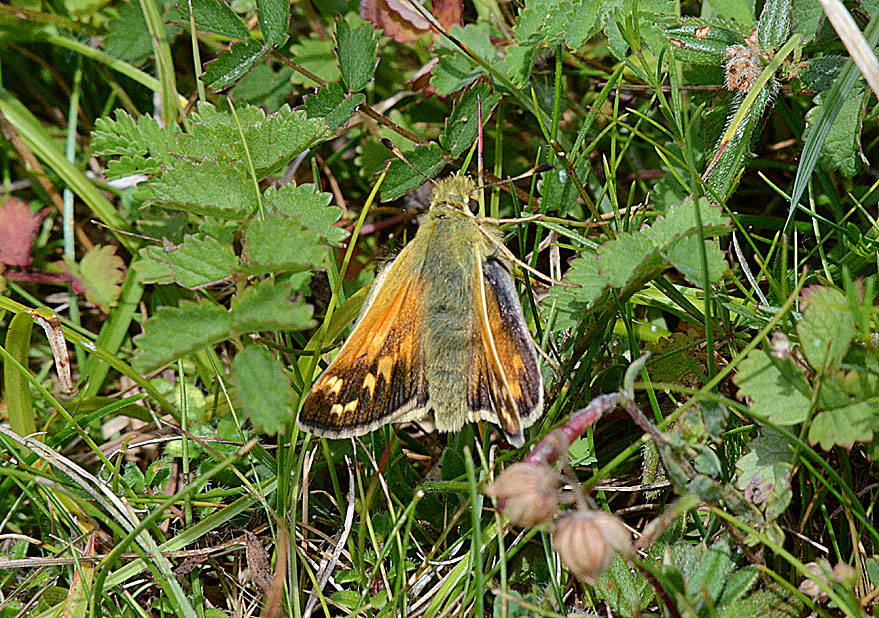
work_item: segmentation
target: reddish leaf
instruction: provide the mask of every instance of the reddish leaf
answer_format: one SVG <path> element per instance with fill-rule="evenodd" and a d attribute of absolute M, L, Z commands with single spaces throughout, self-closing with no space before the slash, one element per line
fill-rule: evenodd
<path fill-rule="evenodd" d="M 403 0 L 360 0 L 360 16 L 369 21 L 377 28 L 382 29 L 385 35 L 400 43 L 406 43 L 414 41 L 430 30 L 430 23 Z M 435 0 L 432 13 L 447 31 L 452 25 L 461 25 L 463 6 L 462 0 Z"/>
<path fill-rule="evenodd" d="M 463 8 L 463 4 L 462 0 L 434 0 L 432 4 L 433 8 L 431 12 L 447 32 L 453 25 L 462 25 Z"/>
<path fill-rule="evenodd" d="M 50 210 L 45 208 L 38 212 L 32 212 L 27 204 L 13 197 L 8 197 L 0 207 L 0 262 L 7 265 L 27 267 L 32 263 L 31 252 L 37 232 L 42 221 Z"/>

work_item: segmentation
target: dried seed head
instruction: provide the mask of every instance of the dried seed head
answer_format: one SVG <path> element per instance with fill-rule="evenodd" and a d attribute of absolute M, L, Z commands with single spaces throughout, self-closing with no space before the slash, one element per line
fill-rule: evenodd
<path fill-rule="evenodd" d="M 554 547 L 564 565 L 577 577 L 593 584 L 598 576 L 610 566 L 616 553 L 627 555 L 632 551 L 630 534 L 618 517 L 599 511 L 576 511 L 567 515 L 556 522 L 553 538 Z"/>
<path fill-rule="evenodd" d="M 782 332 L 777 330 L 773 332 L 770 343 L 770 353 L 772 357 L 781 360 L 785 360 L 790 357 L 791 349 L 790 342 L 787 336 Z"/>
<path fill-rule="evenodd" d="M 725 68 L 725 85 L 728 90 L 749 91 L 756 81 L 762 70 L 762 65 L 759 48 L 742 45 L 734 45 L 726 48 L 725 53 L 727 57 Z"/>
<path fill-rule="evenodd" d="M 498 499 L 498 507 L 513 525 L 524 527 L 530 527 L 551 519 L 557 513 L 559 493 L 559 478 L 551 467 L 546 464 L 518 462 L 508 467 L 485 491 L 486 495 Z"/>

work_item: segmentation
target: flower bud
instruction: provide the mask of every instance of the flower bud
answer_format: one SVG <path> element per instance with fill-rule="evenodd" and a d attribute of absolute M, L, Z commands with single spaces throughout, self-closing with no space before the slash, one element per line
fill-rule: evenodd
<path fill-rule="evenodd" d="M 514 526 L 531 527 L 551 519 L 557 513 L 559 494 L 559 480 L 555 471 L 546 464 L 518 462 L 508 467 L 485 491 L 487 495 L 498 499 L 498 508 Z"/>
<path fill-rule="evenodd" d="M 621 520 L 614 516 L 600 511 L 576 511 L 565 516 L 556 522 L 553 538 L 553 545 L 563 564 L 577 577 L 591 584 L 595 583 L 597 577 L 610 566 L 616 552 L 628 555 L 631 551 L 631 537 Z"/>

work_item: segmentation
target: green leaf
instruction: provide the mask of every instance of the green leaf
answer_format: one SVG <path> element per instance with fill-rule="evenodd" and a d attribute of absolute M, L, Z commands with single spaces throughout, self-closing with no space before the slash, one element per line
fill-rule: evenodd
<path fill-rule="evenodd" d="M 829 287 L 811 286 L 802 291 L 803 320 L 797 323 L 797 331 L 804 354 L 814 369 L 819 372 L 831 367 L 839 367 L 856 332 L 854 317 L 845 295 L 840 291 Z"/>
<path fill-rule="evenodd" d="M 260 26 L 266 45 L 272 48 L 276 47 L 284 43 L 287 39 L 288 12 L 289 0 L 257 0 L 257 9 Z"/>
<path fill-rule="evenodd" d="M 265 348 L 249 345 L 236 355 L 233 364 L 233 378 L 245 412 L 257 430 L 272 435 L 284 432 L 285 426 L 293 418 L 293 394 L 290 383 L 279 362 Z"/>
<path fill-rule="evenodd" d="M 483 68 L 474 65 L 468 58 L 460 54 L 445 54 L 439 56 L 439 60 L 431 73 L 430 83 L 439 96 L 446 96 L 461 89 L 474 81 L 483 74 Z"/>
<path fill-rule="evenodd" d="M 179 209 L 198 214 L 213 215 L 239 221 L 249 216 L 257 207 L 257 197 L 253 185 L 237 165 L 212 160 L 196 161 L 188 159 L 180 159 L 171 165 L 160 179 L 149 185 L 157 204 L 167 208 Z"/>
<path fill-rule="evenodd" d="M 757 438 L 751 441 L 746 452 L 736 463 L 736 487 L 743 492 L 745 499 L 759 508 L 770 521 L 777 519 L 787 508 L 792 498 L 791 481 L 793 470 L 793 453 L 790 443 L 784 436 L 768 427 L 764 427 Z"/>
<path fill-rule="evenodd" d="M 88 301 L 100 307 L 104 312 L 109 313 L 111 307 L 115 306 L 121 292 L 120 284 L 124 278 L 124 262 L 121 257 L 115 255 L 116 247 L 96 245 L 85 254 L 78 265 L 70 261 L 65 257 L 65 263 L 74 279 L 73 286 L 78 291 L 84 291 Z"/>
<path fill-rule="evenodd" d="M 261 179 L 282 167 L 327 134 L 326 125 L 321 121 L 307 118 L 306 112 L 301 110 L 294 111 L 287 105 L 267 116 L 262 109 L 252 106 L 243 106 L 237 109 L 238 120 L 229 112 L 203 103 L 191 119 L 192 124 L 190 133 L 180 135 L 178 139 L 178 155 L 189 158 L 211 158 L 219 161 L 244 162 L 249 158 L 255 169 L 257 177 Z"/>
<path fill-rule="evenodd" d="M 248 252 L 251 262 L 257 265 L 278 270 L 301 270 L 323 263 L 327 255 L 327 249 L 320 241 L 320 233 L 306 229 L 297 221 L 281 215 L 270 215 L 264 220 L 254 220 L 250 222 L 246 234 Z"/>
<path fill-rule="evenodd" d="M 837 170 L 845 176 L 850 177 L 860 171 L 862 167 L 869 164 L 864 155 L 860 143 L 863 109 L 868 93 L 859 87 L 845 95 L 841 106 L 830 128 L 818 159 L 823 169 L 827 171 Z M 807 139 L 813 130 L 816 120 L 822 113 L 825 105 L 824 101 L 828 93 L 817 96 L 820 103 L 806 114 L 807 127 L 803 137 Z"/>
<path fill-rule="evenodd" d="M 161 165 L 171 164 L 174 160 L 171 153 L 175 143 L 174 133 L 180 129 L 174 122 L 162 128 L 155 119 L 149 116 L 141 116 L 136 120 L 122 110 L 116 110 L 115 121 L 108 118 L 98 118 L 95 123 L 95 129 L 92 134 L 92 144 L 98 156 L 120 156 L 120 159 L 111 159 L 108 164 L 107 177 L 111 180 L 135 174 L 159 174 Z"/>
<path fill-rule="evenodd" d="M 378 45 L 375 29 L 372 24 L 359 18 L 351 18 L 354 23 L 353 28 L 344 17 L 340 16 L 336 19 L 335 40 L 340 72 L 349 92 L 354 92 L 364 89 L 372 79 L 378 63 L 377 51 Z"/>
<path fill-rule="evenodd" d="M 789 38 L 791 24 L 791 0 L 765 0 L 757 27 L 758 44 L 764 49 L 768 50 L 780 48 Z"/>
<path fill-rule="evenodd" d="M 615 240 L 606 242 L 598 250 L 598 260 L 600 264 L 600 274 L 607 284 L 613 287 L 622 287 L 629 281 L 636 269 L 654 250 L 652 243 L 646 235 L 639 233 L 621 233 Z"/>
<path fill-rule="evenodd" d="M 343 213 L 342 208 L 331 204 L 332 194 L 320 191 L 316 184 L 303 184 L 298 186 L 291 182 L 278 189 L 269 186 L 264 195 L 266 202 L 272 206 L 275 211 L 289 218 L 295 218 L 307 229 L 317 232 L 330 243 L 337 244 L 349 235 L 344 228 L 335 225 L 340 219 Z"/>
<path fill-rule="evenodd" d="M 156 261 L 166 263 L 171 269 L 173 279 L 182 286 L 191 289 L 205 287 L 229 279 L 237 266 L 238 260 L 230 245 L 222 243 L 210 237 L 201 239 L 187 235 L 181 246 L 150 247 L 143 254 Z"/>
<path fill-rule="evenodd" d="M 703 269 L 703 265 L 700 253 L 699 244 L 701 240 L 694 235 L 675 242 L 669 250 L 663 253 L 664 257 L 693 284 L 701 286 L 705 281 L 706 274 Z M 715 241 L 704 241 L 706 255 L 708 281 L 712 284 L 720 282 L 724 274 L 729 268 L 724 257 L 723 252 Z"/>
<path fill-rule="evenodd" d="M 536 55 L 536 47 L 531 45 L 525 45 L 513 44 L 507 47 L 507 53 L 504 59 L 505 71 L 516 86 L 521 87 L 525 86 L 529 80 Z"/>
<path fill-rule="evenodd" d="M 381 188 L 381 197 L 382 201 L 394 200 L 424 183 L 426 178 L 432 178 L 443 166 L 442 153 L 438 145 L 432 143 L 424 146 L 420 146 L 406 154 L 408 160 L 415 169 L 399 160 L 394 160 L 384 181 Z"/>
<path fill-rule="evenodd" d="M 818 93 L 822 92 L 830 88 L 839 76 L 848 59 L 846 57 L 829 55 L 830 56 L 823 56 L 806 61 L 806 66 L 798 71 L 797 76 L 808 88 Z"/>
<path fill-rule="evenodd" d="M 754 23 L 755 17 L 755 0 L 706 0 L 703 5 L 702 17 L 708 19 L 715 17 L 720 17 L 741 24 L 743 28 L 748 29 Z"/>
<path fill-rule="evenodd" d="M 334 132 L 347 123 L 359 106 L 365 102 L 366 96 L 362 93 L 354 93 L 347 96 L 342 87 L 337 81 L 322 88 L 316 93 L 305 97 L 305 105 L 309 118 L 320 120 L 327 125 L 329 131 Z"/>
<path fill-rule="evenodd" d="M 191 2 L 193 16 L 197 29 L 221 35 L 233 40 L 243 40 L 250 37 L 250 32 L 246 25 L 232 9 L 222 0 L 180 0 L 180 12 L 184 17 L 188 17 L 188 6 Z"/>
<path fill-rule="evenodd" d="M 665 29 L 665 34 L 671 44 L 675 46 L 675 57 L 680 60 L 691 63 L 722 66 L 727 61 L 726 50 L 729 46 L 743 44 L 741 35 L 730 29 L 715 25 L 705 20 L 695 19 L 684 19 L 680 25 Z"/>
<path fill-rule="evenodd" d="M 145 247 L 140 249 L 138 253 L 139 259 L 132 263 L 132 267 L 137 274 L 137 279 L 140 283 L 145 284 L 155 283 L 162 284 L 169 284 L 175 281 L 173 270 L 167 262 L 151 257 L 151 253 L 156 247 Z"/>
<path fill-rule="evenodd" d="M 256 286 L 244 290 L 239 297 L 233 299 L 230 311 L 231 327 L 240 334 L 268 330 L 301 330 L 313 327 L 312 314 L 312 307 L 298 299 L 293 301 L 294 290 L 290 281 L 276 283 L 267 279 Z"/>
<path fill-rule="evenodd" d="M 477 138 L 478 132 L 478 102 L 481 101 L 483 124 L 487 123 L 494 108 L 500 100 L 500 94 L 491 94 L 489 84 L 481 83 L 467 90 L 458 101 L 446 122 L 446 128 L 440 140 L 444 148 L 448 150 L 452 158 L 456 158 L 472 145 Z"/>
<path fill-rule="evenodd" d="M 259 63 L 248 74 L 241 78 L 231 91 L 233 100 L 242 101 L 271 110 L 280 108 L 293 88 L 291 81 L 293 69 L 286 66 L 279 66 L 277 72 L 266 63 Z"/>
<path fill-rule="evenodd" d="M 738 396 L 752 398 L 751 411 L 756 415 L 778 425 L 792 425 L 802 422 L 808 417 L 810 406 L 809 387 L 796 366 L 790 358 L 784 360 L 774 359 L 764 350 L 753 350 L 741 364 L 733 382 L 739 387 Z"/>
<path fill-rule="evenodd" d="M 598 30 L 597 18 L 603 3 L 587 0 L 526 0 L 524 8 L 520 12 L 519 20 L 514 29 L 516 43 L 520 45 L 552 47 L 563 42 L 570 48 L 577 48 Z"/>
<path fill-rule="evenodd" d="M 793 31 L 800 33 L 804 45 L 813 41 L 820 27 L 824 13 L 819 0 L 794 0 L 792 3 L 791 15 L 792 27 Z"/>
<path fill-rule="evenodd" d="M 688 197 L 678 204 L 672 204 L 664 215 L 659 216 L 654 223 L 645 233 L 655 247 L 661 250 L 668 250 L 680 239 L 701 233 L 697 224 L 696 209 L 698 208 L 702 223 L 702 233 L 705 238 L 713 237 L 728 232 L 731 228 L 731 223 L 729 217 L 725 216 L 721 208 L 704 197 L 694 200 Z"/>
<path fill-rule="evenodd" d="M 296 64 L 304 68 L 322 80 L 322 83 L 318 83 L 298 72 L 293 74 L 293 82 L 309 88 L 315 88 L 339 80 L 341 76 L 337 59 L 334 50 L 334 41 L 329 38 L 321 38 L 314 34 L 311 38 L 299 38 L 299 43 L 290 45 L 290 51 L 291 57 Z"/>
<path fill-rule="evenodd" d="M 218 57 L 208 63 L 204 72 L 201 76 L 202 80 L 215 92 L 232 85 L 250 71 L 256 63 L 268 53 L 263 44 L 257 40 L 249 38 L 243 41 L 233 43 L 229 49 L 221 52 Z"/>
<path fill-rule="evenodd" d="M 230 331 L 231 323 L 229 315 L 224 308 L 207 301 L 195 303 L 184 301 L 177 307 L 161 307 L 144 324 L 142 334 L 133 339 L 138 352 L 132 362 L 132 366 L 137 372 L 145 373 L 163 366 L 182 356 L 226 339 Z"/>
<path fill-rule="evenodd" d="M 108 33 L 104 41 L 104 48 L 108 54 L 125 62 L 134 65 L 139 65 L 154 55 L 152 38 L 138 1 L 129 1 L 117 4 L 117 17 L 111 20 L 107 25 Z M 170 41 L 181 31 L 180 27 L 167 23 L 179 21 L 179 15 L 176 8 L 166 8 L 162 15 L 166 37 Z"/>
<path fill-rule="evenodd" d="M 816 415 L 809 428 L 808 439 L 811 444 L 819 444 L 825 450 L 829 450 L 835 446 L 850 448 L 857 442 L 868 442 L 872 440 L 874 433 L 879 427 L 876 415 L 877 400 L 872 401 L 863 401 L 835 409 L 823 411 Z"/>

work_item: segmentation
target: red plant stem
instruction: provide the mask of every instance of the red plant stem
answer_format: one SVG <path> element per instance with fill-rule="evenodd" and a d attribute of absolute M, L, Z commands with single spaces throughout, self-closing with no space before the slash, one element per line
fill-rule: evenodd
<path fill-rule="evenodd" d="M 584 433 L 586 429 L 597 421 L 607 412 L 615 408 L 620 397 L 619 393 L 611 393 L 598 396 L 591 400 L 587 406 L 573 413 L 567 422 L 547 434 L 522 461 L 526 463 L 538 463 L 551 465 L 565 452 L 573 441 Z"/>

